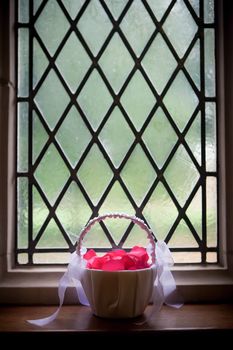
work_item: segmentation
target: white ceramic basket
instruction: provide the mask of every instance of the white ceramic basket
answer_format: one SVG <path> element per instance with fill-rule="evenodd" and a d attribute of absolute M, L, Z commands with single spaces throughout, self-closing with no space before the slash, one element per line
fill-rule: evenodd
<path fill-rule="evenodd" d="M 131 318 L 136 317 L 142 314 L 148 304 L 152 294 L 153 286 L 153 282 L 155 279 L 155 268 L 150 267 L 145 269 L 135 270 L 113 271 L 105 271 L 85 268 L 81 278 L 81 282 L 93 312 L 97 316 L 108 318 Z M 84 236 L 89 232 L 94 224 L 109 218 L 120 219 L 127 219 L 138 225 L 142 230 L 146 231 L 148 239 L 151 244 L 151 255 L 152 267 L 155 263 L 155 243 L 151 231 L 145 223 L 140 219 L 134 216 L 130 216 L 125 214 L 107 214 L 95 218 L 89 222 L 87 226 L 82 230 L 77 243 L 77 253 L 81 258 L 81 247 Z"/>

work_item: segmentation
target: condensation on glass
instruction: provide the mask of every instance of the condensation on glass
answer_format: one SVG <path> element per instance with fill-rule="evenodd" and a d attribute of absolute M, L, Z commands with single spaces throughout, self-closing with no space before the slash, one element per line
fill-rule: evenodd
<path fill-rule="evenodd" d="M 17 191 L 17 202 L 16 263 L 20 265 L 63 264 L 67 262 L 81 230 L 93 216 L 110 212 L 123 212 L 141 217 L 151 228 L 156 240 L 165 240 L 171 249 L 176 263 L 214 263 L 218 262 L 217 151 L 217 122 L 215 37 L 215 0 L 133 0 L 89 0 L 19 0 L 16 11 L 17 61 Z M 86 247 L 94 247 L 100 252 L 113 247 L 129 248 L 136 244 L 146 245 L 146 237 L 139 228 L 124 220 L 110 220 L 96 226 L 85 241 Z"/>

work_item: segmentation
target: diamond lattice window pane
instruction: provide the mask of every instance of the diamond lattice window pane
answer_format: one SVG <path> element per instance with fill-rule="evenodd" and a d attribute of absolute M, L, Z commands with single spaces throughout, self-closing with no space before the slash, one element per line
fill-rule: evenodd
<path fill-rule="evenodd" d="M 216 93 L 215 88 L 216 90 L 215 71 L 215 37 L 214 30 L 212 29 L 206 29 L 204 35 L 205 33 L 205 86 L 205 92 L 206 96 L 211 97 L 215 96 Z"/>
<path fill-rule="evenodd" d="M 54 55 L 58 47 L 69 27 L 68 22 L 65 16 L 57 2 L 57 1 L 53 0 L 49 0 L 45 6 L 41 14 L 38 18 L 35 24 L 35 27 L 38 33 L 45 45 L 47 49 L 52 57 Z"/>
<path fill-rule="evenodd" d="M 111 170 L 99 149 L 95 143 L 85 159 L 85 161 L 81 167 L 78 172 L 78 177 L 91 199 L 94 204 L 97 204 L 100 198 L 110 181 L 113 175 Z M 93 179 L 93 174 L 94 176 L 94 182 Z"/>
<path fill-rule="evenodd" d="M 18 70 L 18 90 L 19 96 L 23 97 L 27 97 L 28 96 L 29 88 L 29 69 L 28 71 L 29 63 L 29 32 L 27 28 L 21 28 L 18 33 L 19 37 L 18 42 L 18 59 L 20 63 L 20 66 Z"/>
<path fill-rule="evenodd" d="M 115 34 L 108 45 L 100 59 L 99 63 L 111 85 L 116 93 L 118 93 L 130 72 L 134 65 L 134 62 L 125 46 L 120 38 L 119 34 Z"/>
<path fill-rule="evenodd" d="M 56 135 L 56 139 L 57 139 L 65 154 L 67 158 L 73 167 L 76 165 L 81 156 L 91 139 L 91 135 L 89 131 L 83 121 L 80 115 L 75 107 L 72 107 L 59 129 Z"/>
<path fill-rule="evenodd" d="M 169 241 L 169 246 L 177 248 L 178 247 L 198 247 L 197 241 L 194 238 L 192 233 L 187 225 L 184 220 L 181 220 L 175 231 L 172 236 L 172 237 Z"/>
<path fill-rule="evenodd" d="M 164 186 L 160 183 L 159 183 L 153 193 L 146 205 L 143 211 L 143 215 L 144 215 L 152 230 L 154 234 L 157 239 L 165 239 L 174 222 L 177 217 L 178 213 L 177 209 L 170 197 Z"/>
<path fill-rule="evenodd" d="M 109 0 L 105 0 L 105 2 L 112 14 L 115 20 L 117 20 L 121 14 L 128 1 L 129 0 L 114 0 L 116 1 Z"/>
<path fill-rule="evenodd" d="M 140 56 L 145 46 L 155 29 L 155 26 L 152 20 L 144 6 L 140 0 L 134 0 L 131 5 L 120 26 L 125 36 L 135 52 L 137 56 Z"/>
<path fill-rule="evenodd" d="M 104 214 L 107 212 L 122 212 L 131 215 L 135 214 L 134 208 L 132 206 L 123 189 L 117 180 L 111 189 L 104 202 L 100 210 L 100 214 Z M 117 243 L 121 240 L 123 234 L 129 226 L 129 220 L 121 220 L 109 219 L 105 224 L 111 233 Z"/>
<path fill-rule="evenodd" d="M 56 214 L 71 240 L 72 240 L 74 244 L 77 240 L 78 236 L 82 229 L 87 223 L 90 217 L 92 212 L 77 184 L 73 181 L 70 185 L 63 197 L 56 211 Z"/>
<path fill-rule="evenodd" d="M 147 2 L 149 5 L 154 14 L 158 21 L 160 21 L 162 18 L 164 14 L 171 2 L 171 0 L 147 0 Z"/>
<path fill-rule="evenodd" d="M 198 88 L 199 90 L 200 88 L 200 40 L 197 40 L 189 55 L 186 60 L 185 65 L 185 67 L 188 71 L 191 76 L 191 77 Z"/>
<path fill-rule="evenodd" d="M 151 120 L 146 129 L 143 135 L 143 139 L 146 145 L 154 159 L 159 168 L 163 168 L 162 167 L 164 163 L 167 159 L 171 151 L 177 140 L 177 136 L 174 130 L 169 123 L 167 118 L 161 108 L 159 108 Z"/>
<path fill-rule="evenodd" d="M 167 45 L 160 34 L 158 34 L 147 52 L 142 62 L 142 64 L 146 71 L 148 76 L 152 82 L 156 89 L 159 94 L 162 92 L 176 66 L 176 61 L 173 56 Z M 166 57 L 166 60 L 163 58 Z"/>
<path fill-rule="evenodd" d="M 200 7 L 199 5 L 200 1 L 198 0 L 189 0 L 189 1 L 197 15 L 198 17 L 200 14 L 200 10 L 199 6 Z"/>
<path fill-rule="evenodd" d="M 28 169 L 28 104 L 27 102 L 23 102 L 18 104 L 18 131 L 17 129 L 18 136 L 17 153 L 17 157 L 18 171 L 22 172 L 26 172 Z"/>
<path fill-rule="evenodd" d="M 174 156 L 170 162 L 165 172 L 165 177 L 168 183 L 171 188 L 174 195 L 175 195 L 181 206 L 183 206 L 189 196 L 199 177 L 199 174 L 194 164 L 183 146 L 179 146 L 179 147 Z"/>
<path fill-rule="evenodd" d="M 45 145 L 48 139 L 48 135 L 43 126 L 36 112 L 33 112 L 33 161 L 34 163 Z"/>
<path fill-rule="evenodd" d="M 141 203 L 156 177 L 156 174 L 151 164 L 145 155 L 144 151 L 142 150 L 141 146 L 137 145 L 131 155 L 123 169 L 121 173 L 121 176 L 123 180 L 137 204 L 141 204 Z"/>
<path fill-rule="evenodd" d="M 91 0 L 89 4 L 81 18 L 78 24 L 78 28 L 88 45 L 90 49 L 95 57 L 99 51 L 107 37 L 112 27 L 111 23 L 102 6 L 99 1 L 95 0 Z"/>
<path fill-rule="evenodd" d="M 70 89 L 73 93 L 76 91 L 86 72 L 91 63 L 91 61 L 85 50 L 75 34 L 73 32 L 66 42 L 56 61 L 58 67 Z"/>
<path fill-rule="evenodd" d="M 189 146 L 193 154 L 200 165 L 201 165 L 201 151 L 202 147 L 201 142 L 201 116 L 199 112 L 198 114 L 194 120 L 188 132 L 185 137 L 185 139 Z"/>
<path fill-rule="evenodd" d="M 62 114 L 69 101 L 68 95 L 65 90 L 53 69 L 51 70 L 39 90 L 35 97 L 35 101 L 40 111 L 50 128 L 50 129 L 54 129 L 54 128 Z"/>
<path fill-rule="evenodd" d="M 216 178 L 214 177 L 207 177 L 206 181 L 207 193 L 207 242 L 207 246 L 210 247 L 216 247 L 217 245 L 217 197 L 217 193 Z"/>
<path fill-rule="evenodd" d="M 151 91 L 148 85 L 139 71 L 137 71 L 134 75 L 126 89 L 121 99 L 121 102 L 137 130 L 140 130 L 142 126 L 147 118 L 154 105 L 156 101 L 154 96 Z"/>
<path fill-rule="evenodd" d="M 100 134 L 99 137 L 100 140 L 116 168 L 118 168 L 131 145 L 134 140 L 134 136 L 123 115 L 117 106 L 113 111 Z"/>
<path fill-rule="evenodd" d="M 44 0 L 33 0 L 33 14 L 35 15 L 40 6 Z"/>
<path fill-rule="evenodd" d="M 163 26 L 163 28 L 169 39 L 180 57 L 183 57 L 191 42 L 197 30 L 197 26 L 193 18 L 182 0 L 178 0 L 175 4 L 172 9 Z"/>
<path fill-rule="evenodd" d="M 65 239 L 57 225 L 56 222 L 52 219 L 49 223 L 42 235 L 36 246 L 38 248 L 66 248 L 68 245 Z"/>
<path fill-rule="evenodd" d="M 202 235 L 202 192 L 201 188 L 199 188 L 192 200 L 186 211 L 186 213 L 194 228 L 196 232 L 199 236 L 201 239 Z"/>
<path fill-rule="evenodd" d="M 18 194 L 17 199 L 17 214 L 18 230 L 17 235 L 18 247 L 21 248 L 27 248 L 28 246 L 28 179 L 26 178 L 20 178 L 18 179 L 17 190 Z"/>
<path fill-rule="evenodd" d="M 49 63 L 47 58 L 41 47 L 36 39 L 34 39 L 33 42 L 33 86 L 35 87 L 40 79 L 42 75 L 47 67 Z"/>
<path fill-rule="evenodd" d="M 175 122 L 181 131 L 184 129 L 188 121 L 191 117 L 193 113 L 199 102 L 197 97 L 186 78 L 183 72 L 180 72 L 177 76 L 164 98 L 164 102 L 169 112 L 173 118 Z"/>
<path fill-rule="evenodd" d="M 46 195 L 51 204 L 54 204 L 56 199 L 66 182 L 68 178 L 69 174 L 68 170 L 62 159 L 54 145 L 52 144 L 48 149 L 35 172 L 35 176 L 37 180 L 43 191 Z"/>
<path fill-rule="evenodd" d="M 67 11 L 72 19 L 74 20 L 82 7 L 85 2 L 85 0 L 62 0 L 63 3 L 66 8 Z"/>
<path fill-rule="evenodd" d="M 216 171 L 216 148 L 217 142 L 216 137 L 217 139 L 216 122 L 216 104 L 214 103 L 208 102 L 205 107 L 206 121 L 206 143 L 205 141 L 206 147 L 206 165 L 207 171 Z"/>
<path fill-rule="evenodd" d="M 96 131 L 100 123 L 107 112 L 112 102 L 112 98 L 103 81 L 98 72 L 95 69 L 84 86 L 78 98 L 78 102 L 89 121 L 93 129 Z"/>
<path fill-rule="evenodd" d="M 35 239 L 38 233 L 45 221 L 49 213 L 49 211 L 47 207 L 37 189 L 33 185 L 33 239 Z"/>

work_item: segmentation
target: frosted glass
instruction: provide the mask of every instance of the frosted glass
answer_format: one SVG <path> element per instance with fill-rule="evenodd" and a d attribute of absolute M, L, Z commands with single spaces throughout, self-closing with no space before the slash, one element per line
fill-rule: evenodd
<path fill-rule="evenodd" d="M 63 150 L 67 158 L 73 167 L 75 166 L 82 155 L 84 151 L 91 139 L 91 135 L 76 108 L 72 107 L 59 129 L 56 135 L 56 138 Z"/>
<path fill-rule="evenodd" d="M 128 160 L 121 173 L 121 176 L 129 191 L 134 199 L 138 205 L 142 202 L 146 194 L 157 176 L 152 166 L 141 147 L 141 146 L 137 145 Z"/>
<path fill-rule="evenodd" d="M 18 7 L 19 5 L 18 18 L 19 22 L 23 23 L 27 23 L 29 20 L 29 0 L 19 0 L 19 4 Z"/>
<path fill-rule="evenodd" d="M 68 21 L 65 16 L 57 2 L 57 1 L 53 0 L 49 0 L 45 6 L 42 12 L 35 23 L 35 27 L 38 33 L 45 45 L 47 49 L 52 56 L 54 55 L 61 41 L 65 35 L 69 27 Z"/>
<path fill-rule="evenodd" d="M 174 156 L 170 162 L 165 172 L 165 177 L 172 191 L 176 197 L 182 207 L 184 205 L 189 196 L 199 177 L 199 174 L 194 164 L 183 146 L 179 146 Z"/>
<path fill-rule="evenodd" d="M 84 86 L 78 98 L 78 102 L 89 121 L 93 129 L 96 131 L 100 123 L 107 112 L 112 102 L 112 98 L 103 81 L 96 69 L 95 69 Z"/>
<path fill-rule="evenodd" d="M 204 22 L 206 23 L 210 23 L 214 22 L 214 0 L 204 0 Z"/>
<path fill-rule="evenodd" d="M 17 221 L 18 225 L 17 230 L 17 247 L 20 248 L 27 248 L 28 246 L 28 179 L 23 177 L 18 179 L 17 184 Z"/>
<path fill-rule="evenodd" d="M 101 152 L 96 144 L 94 144 L 89 152 L 82 165 L 78 172 L 78 177 L 87 192 L 94 204 L 97 204 L 100 198 L 110 181 L 113 175 L 111 170 Z"/>
<path fill-rule="evenodd" d="M 18 118 L 17 131 L 18 135 L 17 160 L 18 171 L 22 172 L 26 172 L 28 169 L 28 103 L 26 102 L 21 102 L 23 103 L 18 103 L 18 112 L 17 110 Z"/>
<path fill-rule="evenodd" d="M 35 15 L 40 6 L 44 0 L 33 0 L 33 11 L 34 16 Z M 32 1 L 32 0 L 29 0 L 31 1 Z"/>
<path fill-rule="evenodd" d="M 117 20 L 122 12 L 128 1 L 129 0 L 113 0 L 115 1 L 109 0 L 105 0 L 105 2 L 107 5 L 113 16 L 115 20 Z"/>
<path fill-rule="evenodd" d="M 68 264 L 70 259 L 70 253 L 64 253 L 58 252 L 60 253 L 37 253 L 33 254 L 33 263 L 36 264 Z"/>
<path fill-rule="evenodd" d="M 137 56 L 139 57 L 148 41 L 155 29 L 155 26 L 151 18 L 141 1 L 137 0 L 134 0 L 131 5 L 127 13 L 122 21 L 120 26 L 126 37 L 128 41 L 134 50 Z"/>
<path fill-rule="evenodd" d="M 77 240 L 78 236 L 82 229 L 87 223 L 90 217 L 92 212 L 77 184 L 73 181 L 70 185 L 62 199 L 56 211 L 57 216 L 59 219 L 63 227 L 66 231 L 71 240 L 72 240 L 74 244 Z"/>
<path fill-rule="evenodd" d="M 188 121 L 189 120 L 198 104 L 199 101 L 197 97 L 186 78 L 183 72 L 179 72 L 177 76 L 164 98 L 164 102 L 169 112 L 177 125 L 181 131 L 184 129 Z"/>
<path fill-rule="evenodd" d="M 48 65 L 48 60 L 46 57 L 46 56 L 41 48 L 41 47 L 36 39 L 33 39 L 33 87 L 35 87 Z"/>
<path fill-rule="evenodd" d="M 21 265 L 27 264 L 29 260 L 28 259 L 28 254 L 24 253 L 19 254 L 17 256 L 18 264 L 23 264 Z"/>
<path fill-rule="evenodd" d="M 134 139 L 134 136 L 130 128 L 125 120 L 123 115 L 117 106 L 113 111 L 100 134 L 99 137 L 100 140 L 116 168 L 118 168 L 122 161 L 125 155 L 129 149 Z"/>
<path fill-rule="evenodd" d="M 217 189 L 216 178 L 214 177 L 207 177 L 206 181 L 207 195 L 207 204 L 206 202 L 207 208 L 207 246 L 210 247 L 216 247 L 217 245 Z"/>
<path fill-rule="evenodd" d="M 160 183 L 159 183 L 153 193 L 145 207 L 143 211 L 143 215 L 144 215 L 152 230 L 156 238 L 156 239 L 160 239 L 164 240 L 166 237 L 174 222 L 177 217 L 178 213 L 177 209 L 170 197 L 164 186 Z"/>
<path fill-rule="evenodd" d="M 142 75 L 138 70 L 132 78 L 129 83 L 122 97 L 121 98 L 121 102 L 137 130 L 140 130 L 145 121 L 153 107 L 156 101 L 156 100 L 149 87 Z"/>
<path fill-rule="evenodd" d="M 159 94 L 161 94 L 167 83 L 177 64 L 175 59 L 172 54 L 167 45 L 160 34 L 158 34 L 147 52 L 142 62 L 143 67 L 144 67 L 147 74 Z"/>
<path fill-rule="evenodd" d="M 143 247 L 147 247 L 148 243 L 148 240 L 146 232 L 141 229 L 138 225 L 134 225 L 127 238 L 124 244 L 123 243 L 123 248 L 131 248 L 136 245 L 142 246 Z"/>
<path fill-rule="evenodd" d="M 78 24 L 78 28 L 85 40 L 92 52 L 96 56 L 99 51 L 107 37 L 112 27 L 111 23 L 100 3 L 100 2 L 96 0 L 92 0 L 87 7 Z"/>
<path fill-rule="evenodd" d="M 116 181 L 111 189 L 99 211 L 100 214 L 104 214 L 108 212 L 122 212 L 130 215 L 134 215 L 135 213 L 134 209 L 131 204 L 124 191 L 118 181 Z M 105 220 L 105 224 L 117 242 L 119 241 L 125 232 L 130 223 L 128 220 L 113 219 Z"/>
<path fill-rule="evenodd" d="M 50 129 L 54 129 L 54 128 L 65 109 L 69 101 L 68 95 L 67 94 L 60 81 L 55 73 L 53 69 L 52 69 L 40 88 L 38 92 L 35 97 L 35 101 L 39 109 L 50 128 Z"/>
<path fill-rule="evenodd" d="M 195 239 L 192 234 L 192 233 L 184 220 L 181 220 L 168 243 L 169 245 L 169 247 L 178 248 L 183 247 L 181 248 L 188 247 L 198 247 L 197 241 Z"/>
<path fill-rule="evenodd" d="M 191 222 L 197 234 L 199 235 L 200 239 L 202 239 L 202 191 L 201 187 L 200 187 L 194 196 L 191 202 L 186 211 L 186 214 Z"/>
<path fill-rule="evenodd" d="M 171 151 L 177 140 L 177 136 L 174 130 L 171 126 L 169 122 L 162 109 L 159 108 L 151 120 L 145 131 L 143 135 L 143 139 L 145 143 L 156 163 L 159 168 L 161 168 L 168 157 Z"/>
<path fill-rule="evenodd" d="M 213 252 L 207 252 L 206 257 L 207 263 L 217 263 L 218 261 L 217 257 L 217 253 Z"/>
<path fill-rule="evenodd" d="M 62 159 L 58 152 L 53 144 L 49 146 L 49 147 L 41 161 L 35 172 L 35 176 L 38 182 L 49 201 L 53 206 L 58 196 L 69 176 L 69 172 Z"/>
<path fill-rule="evenodd" d="M 95 247 L 102 248 L 111 248 L 111 245 L 104 232 L 101 226 L 98 223 L 94 225 L 84 238 L 83 240 L 83 244 L 81 244 L 85 247 L 92 248 L 97 248 Z"/>
<path fill-rule="evenodd" d="M 189 0 L 189 1 L 197 15 L 198 16 L 200 15 L 200 11 L 199 4 L 200 0 Z"/>
<path fill-rule="evenodd" d="M 19 97 L 26 97 L 28 96 L 29 88 L 29 75 L 28 77 L 29 71 L 29 33 L 28 29 L 24 28 L 22 28 L 18 30 L 18 93 Z"/>
<path fill-rule="evenodd" d="M 48 215 L 49 213 L 49 211 L 47 207 L 39 193 L 35 187 L 33 185 L 33 239 L 35 239 L 35 238 Z"/>
<path fill-rule="evenodd" d="M 206 148 L 206 170 L 209 171 L 216 171 L 216 119 L 216 104 L 214 103 L 208 102 L 205 104 L 206 128 L 206 140 L 205 144 Z"/>
<path fill-rule="evenodd" d="M 172 252 L 172 256 L 175 264 L 177 263 L 184 264 L 201 263 L 201 253 L 199 252 Z"/>
<path fill-rule="evenodd" d="M 76 34 L 72 33 L 66 42 L 56 61 L 56 65 L 57 65 L 64 79 L 68 85 L 72 93 L 76 91 L 86 72 L 91 63 L 91 61 L 85 50 L 78 39 Z"/>
<path fill-rule="evenodd" d="M 209 97 L 215 96 L 216 93 L 215 88 L 215 39 L 214 29 L 205 29 L 204 33 L 205 37 L 205 89 L 205 94 L 208 98 Z"/>
<path fill-rule="evenodd" d="M 112 87 L 117 94 L 121 88 L 134 65 L 134 62 L 125 46 L 122 41 L 118 33 L 116 33 L 111 40 L 103 54 L 100 59 L 99 63 L 105 74 Z"/>
<path fill-rule="evenodd" d="M 191 42 L 197 30 L 197 26 L 193 18 L 182 0 L 178 0 L 175 4 L 172 9 L 163 26 L 165 32 L 176 50 L 179 57 L 183 57 Z"/>
<path fill-rule="evenodd" d="M 79 12 L 81 8 L 85 2 L 85 0 L 62 0 L 63 3 L 71 18 L 74 20 Z"/>
<path fill-rule="evenodd" d="M 36 113 L 37 112 L 33 112 L 33 163 L 34 163 L 41 152 L 46 143 L 48 139 L 48 135 L 43 126 L 39 118 Z"/>
<path fill-rule="evenodd" d="M 200 40 L 198 39 L 195 44 L 186 60 L 185 65 L 185 67 L 196 85 L 199 90 L 200 90 Z"/>
<path fill-rule="evenodd" d="M 41 237 L 36 246 L 36 248 L 66 248 L 69 246 L 68 245 L 61 232 L 57 225 L 53 219 L 51 219 L 51 220 L 45 229 Z"/>
<path fill-rule="evenodd" d="M 201 142 L 201 115 L 199 112 L 198 114 L 194 120 L 188 132 L 185 137 L 185 139 L 193 154 L 200 165 L 201 165 L 201 147 L 202 149 Z"/>
<path fill-rule="evenodd" d="M 158 21 L 160 21 L 162 18 L 164 14 L 171 2 L 171 0 L 147 0 L 147 2 L 152 10 Z"/>

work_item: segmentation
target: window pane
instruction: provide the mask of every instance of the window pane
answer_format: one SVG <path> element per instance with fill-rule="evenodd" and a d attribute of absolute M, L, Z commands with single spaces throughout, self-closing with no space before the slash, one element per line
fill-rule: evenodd
<path fill-rule="evenodd" d="M 18 171 L 21 172 L 26 172 L 28 169 L 28 103 L 19 103 L 18 106 L 18 152 L 17 157 Z"/>
<path fill-rule="evenodd" d="M 166 240 L 177 263 L 215 263 L 218 257 L 217 222 L 217 186 L 218 176 L 216 164 L 217 146 L 217 103 L 215 87 L 215 27 L 214 1 L 129 0 L 58 0 L 19 0 L 16 14 L 17 26 L 17 175 L 18 228 L 16 252 L 18 264 L 62 264 L 68 261 L 69 252 L 74 251 L 78 235 L 92 217 L 108 212 L 122 212 L 140 217 L 150 226 L 156 239 Z M 100 253 L 111 247 L 128 247 L 141 244 L 146 246 L 147 240 L 141 229 L 128 221 L 111 219 L 94 227 L 84 242 L 87 247 L 97 248 Z"/>

